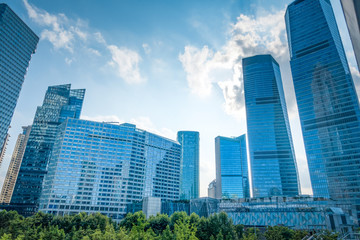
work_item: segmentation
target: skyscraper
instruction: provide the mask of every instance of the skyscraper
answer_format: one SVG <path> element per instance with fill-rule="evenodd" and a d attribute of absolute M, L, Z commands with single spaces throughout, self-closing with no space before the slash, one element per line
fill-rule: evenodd
<path fill-rule="evenodd" d="M 180 190 L 180 198 L 188 200 L 198 198 L 199 196 L 199 190 L 200 186 L 199 177 L 199 132 L 191 131 L 179 131 L 177 134 L 177 140 L 181 146 L 181 167 Z"/>
<path fill-rule="evenodd" d="M 12 195 L 21 164 L 30 132 L 31 128 L 31 126 L 25 126 L 27 127 L 23 127 L 23 133 L 19 134 L 12 156 L 5 179 L 3 185 L 0 197 L 0 202 L 3 203 L 10 203 Z"/>
<path fill-rule="evenodd" d="M 357 62 L 359 72 L 360 70 L 360 1 L 358 0 L 341 0 L 341 2 L 346 21 L 351 39 L 355 55 Z"/>
<path fill-rule="evenodd" d="M 53 145 L 55 141 L 59 125 L 68 118 L 79 118 L 81 112 L 85 91 L 84 89 L 72 90 L 70 84 L 65 85 L 53 86 L 48 88 L 42 106 L 38 107 L 34 119 L 18 176 L 12 198 L 11 203 L 33 205 L 35 211 L 38 203 L 42 187 L 43 179 L 47 172 L 46 169 L 52 150 Z"/>
<path fill-rule="evenodd" d="M 83 212 L 91 213 L 100 212 L 114 219 L 121 219 L 126 212 L 125 209 L 127 204 L 137 200 L 141 200 L 146 197 L 154 197 L 166 200 L 178 200 L 180 187 L 180 145 L 175 141 L 138 129 L 135 125 L 126 123 L 119 125 L 74 119 L 70 118 L 60 125 L 58 133 L 48 165 L 48 172 L 44 180 L 44 187 L 40 200 L 40 211 L 62 215 Z"/>
<path fill-rule="evenodd" d="M 330 1 L 326 0 L 297 0 L 288 6 L 285 16 L 290 54 L 292 74 L 308 163 L 314 197 L 330 197 L 334 199 L 353 202 L 357 204 L 358 218 L 360 218 L 360 116 L 360 112 L 358 99 L 341 40 Z"/>
<path fill-rule="evenodd" d="M 270 55 L 259 55 L 243 59 L 244 89 L 247 120 L 248 141 L 252 178 L 253 197 L 264 197 L 277 195 L 294 196 L 299 194 L 299 189 L 298 176 L 291 135 L 285 100 L 279 65 Z"/>
<path fill-rule="evenodd" d="M 216 179 L 215 198 L 245 198 L 250 197 L 250 191 L 249 186 L 247 157 L 246 146 L 246 138 L 245 134 L 235 138 L 230 138 L 219 136 L 215 138 L 215 145 L 216 167 Z"/>
<path fill-rule="evenodd" d="M 14 111 L 24 79 L 32 54 L 34 54 L 39 39 L 29 27 L 5 4 L 0 3 L 0 149 L 5 148 L 7 134 Z"/>
<path fill-rule="evenodd" d="M 4 140 L 2 148 L 0 150 L 0 168 L 4 159 L 7 147 L 7 146 L 10 136 L 9 134 L 6 134 L 5 140 Z"/>

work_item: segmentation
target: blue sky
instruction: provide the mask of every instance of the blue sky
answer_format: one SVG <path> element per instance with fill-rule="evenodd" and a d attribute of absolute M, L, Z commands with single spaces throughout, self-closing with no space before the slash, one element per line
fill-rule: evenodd
<path fill-rule="evenodd" d="M 219 135 L 224 136 L 238 136 L 246 132 L 241 66 L 241 58 L 257 54 L 271 53 L 275 58 L 280 63 L 303 193 L 311 193 L 305 154 L 301 134 L 289 65 L 289 58 L 285 33 L 284 12 L 289 0 L 258 0 L 248 1 L 242 0 L 184 1 L 146 0 L 139 1 L 117 0 L 100 1 L 76 0 L 49 1 L 45 0 L 4 0 L 8 5 L 28 24 L 41 39 L 38 45 L 37 52 L 33 55 L 13 119 L 10 132 L 11 136 L 5 161 L 0 170 L 0 184 L 2 184 L 15 143 L 22 126 L 31 124 L 37 107 L 41 105 L 47 86 L 70 83 L 76 88 L 87 88 L 83 107 L 82 118 L 101 121 L 133 122 L 140 128 L 174 139 L 178 130 L 195 130 L 200 132 L 200 166 L 201 196 L 207 196 L 207 186 L 215 177 L 215 157 L 214 138 Z M 350 42 L 338 0 L 332 0 L 351 67 L 356 66 Z M 356 85 L 359 81 L 359 72 L 352 67 Z"/>

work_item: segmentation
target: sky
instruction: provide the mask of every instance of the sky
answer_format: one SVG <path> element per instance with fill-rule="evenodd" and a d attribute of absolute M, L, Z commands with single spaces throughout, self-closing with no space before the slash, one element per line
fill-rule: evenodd
<path fill-rule="evenodd" d="M 217 0 L 208 1 L 175 0 L 171 1 L 161 0 L 103 0 L 63 0 L 59 1 L 37 0 L 1 0 L 10 6 L 20 17 L 40 38 L 36 52 L 32 58 L 11 124 L 9 144 L 5 159 L 0 169 L 0 187 L 3 183 L 17 136 L 21 131 L 21 126 L 31 125 L 36 111 L 36 107 L 41 105 L 48 86 L 71 83 L 73 88 L 85 88 L 86 92 L 81 118 L 98 121 L 131 122 L 139 128 L 176 140 L 176 131 L 189 130 L 200 132 L 200 196 L 207 196 L 207 186 L 215 177 L 215 136 L 233 137 L 246 133 L 246 118 L 244 103 L 241 59 L 255 54 L 272 54 L 280 65 L 302 191 L 303 195 L 312 193 L 291 75 L 284 17 L 286 7 L 290 0 Z M 339 0 L 331 0 L 357 90 L 360 90 L 360 78 Z"/>

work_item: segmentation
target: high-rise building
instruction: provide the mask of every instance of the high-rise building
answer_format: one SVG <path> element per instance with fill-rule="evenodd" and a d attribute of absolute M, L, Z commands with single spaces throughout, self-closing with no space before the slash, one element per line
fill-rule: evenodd
<path fill-rule="evenodd" d="M 48 163 L 56 137 L 59 125 L 68 118 L 79 118 L 81 112 L 85 91 L 84 89 L 72 90 L 70 84 L 65 85 L 53 86 L 48 88 L 42 106 L 38 107 L 36 112 L 23 158 L 11 201 L 12 204 L 34 205 L 34 210 L 36 211 L 42 187 L 43 179 L 47 172 L 46 167 Z M 23 213 L 22 214 L 27 215 L 27 213 Z"/>
<path fill-rule="evenodd" d="M 250 197 L 249 181 L 246 146 L 246 138 L 245 134 L 235 138 L 230 138 L 219 136 L 215 138 L 215 145 L 216 167 L 216 177 L 215 198 L 241 198 Z"/>
<path fill-rule="evenodd" d="M 10 203 L 15 184 L 23 157 L 28 139 L 30 134 L 31 126 L 25 126 L 27 127 L 23 127 L 23 133 L 19 134 L 12 156 L 8 169 L 3 185 L 0 197 L 0 202 L 3 203 Z"/>
<path fill-rule="evenodd" d="M 3 160 L 4 160 L 7 147 L 7 146 L 10 136 L 9 134 L 6 134 L 6 136 L 1 149 L 0 150 L 0 167 L 1 167 Z"/>
<path fill-rule="evenodd" d="M 353 47 L 358 66 L 358 70 L 360 71 L 360 1 L 358 0 L 341 0 L 341 2 L 346 21 L 348 28 Z"/>
<path fill-rule="evenodd" d="M 360 114 L 359 103 L 334 15 L 330 1 L 326 0 L 297 0 L 288 6 L 285 16 L 290 54 L 292 74 L 307 158 L 314 197 L 324 197 L 356 203 L 359 220 L 360 218 Z"/>
<path fill-rule="evenodd" d="M 6 144 L 6 138 L 9 127 L 25 76 L 32 54 L 34 54 L 39 39 L 35 34 L 6 4 L 0 3 L 0 149 L 4 148 Z"/>
<path fill-rule="evenodd" d="M 216 179 L 214 179 L 208 186 L 208 197 L 211 198 L 216 198 Z"/>
<path fill-rule="evenodd" d="M 180 198 L 187 200 L 194 199 L 199 197 L 199 190 L 200 186 L 199 177 L 199 132 L 191 131 L 179 131 L 177 135 L 177 140 L 181 146 L 181 167 L 180 190 Z"/>
<path fill-rule="evenodd" d="M 180 187 L 180 155 L 181 148 L 178 142 L 138 129 L 135 125 L 126 123 L 119 125 L 74 119 L 67 119 L 60 127 L 53 149 L 44 181 L 44 186 L 40 201 L 40 211 L 60 215 L 84 212 L 90 213 L 100 212 L 114 219 L 121 219 L 126 212 L 125 208 L 128 203 L 141 200 L 146 197 L 154 197 L 166 200 L 178 200 Z"/>
<path fill-rule="evenodd" d="M 271 55 L 259 55 L 247 58 L 243 58 L 243 67 L 245 100 L 247 119 L 247 133 L 252 179 L 253 197 L 264 197 L 280 195 L 287 196 L 295 196 L 299 194 L 299 187 L 298 176 L 291 134 L 282 82 L 279 65 Z"/>

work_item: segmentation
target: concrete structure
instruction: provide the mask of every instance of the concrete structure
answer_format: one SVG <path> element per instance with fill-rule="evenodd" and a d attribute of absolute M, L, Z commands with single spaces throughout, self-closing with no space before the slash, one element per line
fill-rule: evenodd
<path fill-rule="evenodd" d="M 216 195 L 216 179 L 215 179 L 209 184 L 208 189 L 208 197 L 211 198 L 217 198 Z"/>
<path fill-rule="evenodd" d="M 144 197 L 142 203 L 142 210 L 147 218 L 149 218 L 151 216 L 156 216 L 156 214 L 161 212 L 161 198 L 155 197 Z"/>
<path fill-rule="evenodd" d="M 3 203 L 10 203 L 12 196 L 12 195 L 17 178 L 23 157 L 25 150 L 27 142 L 28 141 L 31 129 L 31 126 L 25 126 L 27 127 L 23 127 L 23 133 L 19 134 L 12 156 L 8 169 L 3 185 L 0 197 L 0 202 Z"/>

